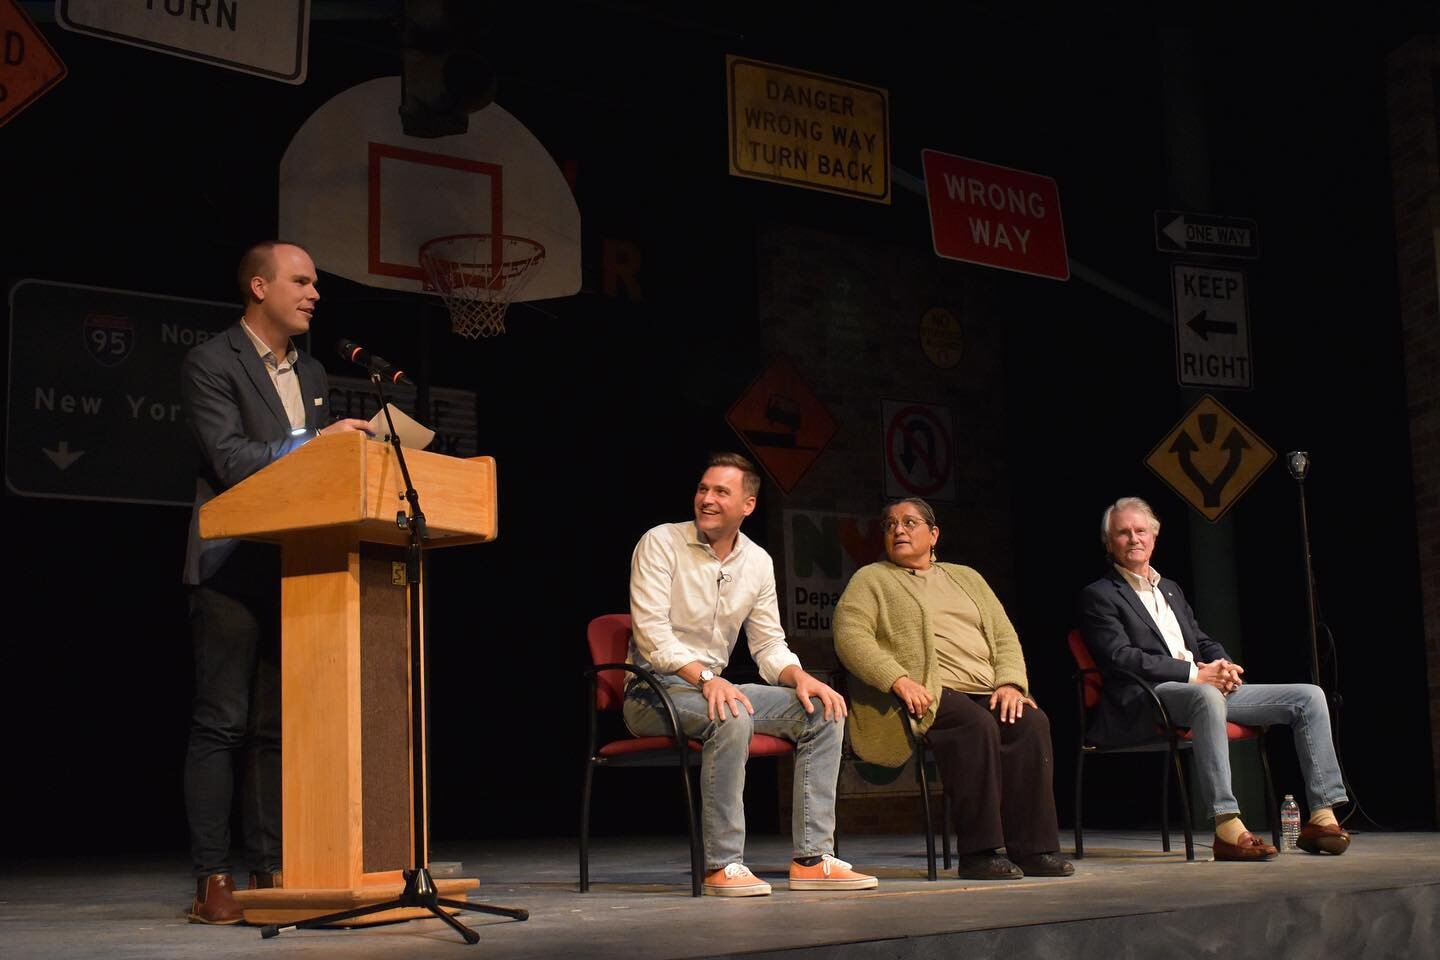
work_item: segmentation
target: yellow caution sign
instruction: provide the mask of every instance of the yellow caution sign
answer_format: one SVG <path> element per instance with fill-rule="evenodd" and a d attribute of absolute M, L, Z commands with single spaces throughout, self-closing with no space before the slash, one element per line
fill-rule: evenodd
<path fill-rule="evenodd" d="M 964 348 L 963 332 L 959 321 L 952 312 L 942 307 L 934 307 L 923 313 L 920 324 L 920 336 L 922 348 L 932 364 L 942 369 L 952 368 L 960 362 Z"/>
<path fill-rule="evenodd" d="M 1152 451 L 1145 460 L 1146 464 L 1194 508 L 1212 522 L 1218 520 L 1228 510 L 1275 459 L 1275 452 L 1227 409 L 1210 395 L 1205 395 Z"/>
<path fill-rule="evenodd" d="M 888 133 L 888 92 L 884 89 L 727 54 L 726 63 L 729 118 L 729 162 L 730 174 L 847 195 L 889 204 L 891 179 Z"/>

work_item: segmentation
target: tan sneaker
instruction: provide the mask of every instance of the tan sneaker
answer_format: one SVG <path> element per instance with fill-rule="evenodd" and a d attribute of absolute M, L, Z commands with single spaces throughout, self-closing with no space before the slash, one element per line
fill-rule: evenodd
<path fill-rule="evenodd" d="M 732 863 L 706 876 L 703 883 L 703 894 L 713 896 L 736 897 L 762 896 L 771 894 L 770 884 L 754 876 L 747 867 L 740 863 Z"/>
<path fill-rule="evenodd" d="M 860 890 L 878 887 L 878 878 L 854 871 L 851 864 L 827 854 L 822 857 L 821 862 L 811 866 L 802 866 L 792 860 L 789 872 L 789 890 Z"/>

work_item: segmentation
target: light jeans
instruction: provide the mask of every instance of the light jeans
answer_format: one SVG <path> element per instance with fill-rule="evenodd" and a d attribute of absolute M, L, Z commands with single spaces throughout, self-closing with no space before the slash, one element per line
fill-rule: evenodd
<path fill-rule="evenodd" d="M 1327 704 L 1321 688 L 1311 684 L 1244 684 L 1227 696 L 1210 684 L 1163 682 L 1154 688 L 1174 724 L 1191 728 L 1193 739 L 1192 771 L 1203 804 L 1217 816 L 1240 813 L 1233 794 L 1226 727 L 1226 721 L 1253 726 L 1290 725 L 1310 809 L 1338 804 L 1347 799 L 1332 739 Z"/>
<path fill-rule="evenodd" d="M 740 717 L 714 722 L 707 717 L 707 702 L 697 688 L 676 677 L 659 677 L 673 700 L 684 734 L 702 742 L 701 769 L 703 829 L 706 867 L 709 872 L 743 860 L 745 829 L 743 790 L 751 734 L 764 733 L 796 743 L 793 791 L 792 841 L 795 858 L 833 854 L 836 791 L 845 721 L 826 720 L 819 699 L 810 699 L 815 712 L 807 714 L 792 688 L 759 684 L 738 684 L 755 709 L 753 717 L 742 709 Z M 628 728 L 637 736 L 668 736 L 660 701 L 644 684 L 633 684 L 627 693 L 623 714 Z"/>

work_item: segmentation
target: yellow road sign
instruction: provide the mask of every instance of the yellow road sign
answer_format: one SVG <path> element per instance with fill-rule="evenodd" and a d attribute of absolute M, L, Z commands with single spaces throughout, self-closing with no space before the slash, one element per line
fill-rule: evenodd
<path fill-rule="evenodd" d="M 1213 523 L 1228 510 L 1275 459 L 1274 451 L 1218 401 L 1207 393 L 1149 454 L 1144 462 L 1193 507 Z"/>
<path fill-rule="evenodd" d="M 730 174 L 847 195 L 890 204 L 891 173 L 888 134 L 888 92 L 881 88 L 732 55 L 726 55 Z"/>

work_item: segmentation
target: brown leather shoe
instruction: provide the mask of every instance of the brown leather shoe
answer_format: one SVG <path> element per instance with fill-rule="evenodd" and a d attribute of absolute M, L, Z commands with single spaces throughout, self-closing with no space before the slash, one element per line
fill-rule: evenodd
<path fill-rule="evenodd" d="M 1226 843 L 1218 835 L 1213 838 L 1212 848 L 1215 861 L 1231 861 L 1254 862 L 1274 860 L 1278 853 L 1277 848 L 1263 841 L 1249 831 L 1242 833 L 1235 844 Z"/>
<path fill-rule="evenodd" d="M 261 889 L 279 888 L 283 886 L 282 879 L 282 873 L 279 869 L 274 871 L 258 872 L 253 871 L 249 873 L 248 889 L 252 890 Z"/>
<path fill-rule="evenodd" d="M 240 923 L 243 918 L 243 910 L 233 897 L 235 887 L 229 873 L 216 873 L 196 880 L 196 894 L 188 917 L 191 922 L 221 925 Z"/>
<path fill-rule="evenodd" d="M 1337 823 L 1322 826 L 1308 822 L 1301 830 L 1297 839 L 1297 845 L 1300 849 L 1313 854 L 1324 853 L 1334 855 L 1342 854 L 1349 848 L 1350 836 L 1346 830 Z"/>

